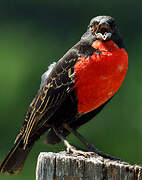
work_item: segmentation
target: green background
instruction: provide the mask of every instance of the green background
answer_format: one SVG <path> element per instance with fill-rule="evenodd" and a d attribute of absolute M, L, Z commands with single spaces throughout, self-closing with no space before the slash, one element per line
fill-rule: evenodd
<path fill-rule="evenodd" d="M 20 128 L 25 116 L 26 110 L 32 99 L 38 90 L 42 73 L 48 69 L 48 65 L 52 62 L 60 59 L 68 49 L 72 47 L 80 39 L 81 35 L 85 32 L 91 18 L 98 15 L 111 15 L 117 20 L 120 31 L 123 36 L 129 57 L 129 66 L 127 75 L 121 88 L 117 94 L 112 100 L 98 116 L 87 124 L 80 128 L 80 132 L 99 149 L 121 158 L 126 161 L 133 163 L 142 164 L 142 75 L 141 67 L 142 65 L 142 16 L 141 10 L 142 2 L 137 0 L 133 1 L 125 0 L 113 1 L 115 0 L 103 0 L 99 1 L 91 0 L 86 1 L 80 0 L 43 0 L 39 1 L 33 0 L 1 0 L 0 3 L 0 161 L 4 158 L 12 146 L 15 138 Z M 36 144 L 30 154 L 20 175 L 13 176 L 1 175 L 0 180 L 22 180 L 26 179 L 35 180 L 35 174 L 36 162 L 39 152 L 51 151 L 58 152 L 64 149 L 64 145 L 60 144 L 56 146 L 52 146 L 43 144 L 44 138 L 42 137 Z M 69 138 L 70 142 L 83 147 L 72 134 Z"/>

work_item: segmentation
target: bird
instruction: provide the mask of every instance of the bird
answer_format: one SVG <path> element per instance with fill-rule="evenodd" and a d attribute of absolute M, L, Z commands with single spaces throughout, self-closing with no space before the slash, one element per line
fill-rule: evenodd
<path fill-rule="evenodd" d="M 121 86 L 126 74 L 128 67 L 128 55 L 125 48 L 122 36 L 120 34 L 117 23 L 113 17 L 104 15 L 92 18 L 87 28 L 87 30 L 81 37 L 79 41 L 72 48 L 68 50 L 62 58 L 51 64 L 46 72 L 42 75 L 40 87 L 36 95 L 30 105 L 25 116 L 25 119 L 14 143 L 13 147 L 1 164 L 0 167 L 0 173 L 16 174 L 20 173 L 23 168 L 25 161 L 35 142 L 47 131 L 46 142 L 53 145 L 63 141 L 67 147 L 67 151 L 74 153 L 82 153 L 82 151 L 71 145 L 66 139 L 66 138 L 71 132 L 76 136 L 86 145 L 88 149 L 99 153 L 95 147 L 91 144 L 77 131 L 79 127 L 86 123 L 98 114 L 112 98 Z M 100 150 L 100 154 L 103 155 L 103 154 Z"/>

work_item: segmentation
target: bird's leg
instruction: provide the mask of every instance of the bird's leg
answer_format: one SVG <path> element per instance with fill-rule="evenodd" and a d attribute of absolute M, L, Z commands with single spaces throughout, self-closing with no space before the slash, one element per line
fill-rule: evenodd
<path fill-rule="evenodd" d="M 91 154 L 87 153 L 89 152 L 85 152 L 81 150 L 76 149 L 76 147 L 72 146 L 65 138 L 55 127 L 53 128 L 56 134 L 64 143 L 67 148 L 67 152 L 69 153 L 72 152 L 73 154 L 80 155 L 84 155 L 86 157 Z"/>
<path fill-rule="evenodd" d="M 63 125 L 65 129 L 66 129 L 71 133 L 73 133 L 86 147 L 87 145 L 88 150 L 93 152 L 104 158 L 107 158 L 113 160 L 120 160 L 120 159 L 108 154 L 106 154 L 102 151 L 98 150 L 94 145 L 89 143 L 79 132 L 76 132 L 78 131 L 72 128 L 67 124 L 65 124 Z"/>

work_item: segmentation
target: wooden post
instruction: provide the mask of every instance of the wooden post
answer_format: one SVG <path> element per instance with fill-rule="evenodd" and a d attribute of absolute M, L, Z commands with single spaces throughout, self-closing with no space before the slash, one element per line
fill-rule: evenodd
<path fill-rule="evenodd" d="M 118 161 L 114 161 L 107 159 L 103 159 L 103 158 L 99 156 L 95 157 L 95 156 L 87 158 L 83 156 L 78 156 L 67 154 L 66 152 L 54 153 L 50 152 L 48 153 L 40 153 L 37 164 L 36 175 L 36 180 L 142 180 L 142 167 L 141 167 L 137 165 L 131 165 L 125 162 Z"/>

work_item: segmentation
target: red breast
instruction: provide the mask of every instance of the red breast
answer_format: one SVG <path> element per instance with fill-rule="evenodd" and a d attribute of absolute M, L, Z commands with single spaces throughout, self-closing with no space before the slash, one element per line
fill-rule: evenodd
<path fill-rule="evenodd" d="M 120 87 L 123 81 L 127 71 L 128 63 L 128 56 L 126 52 L 123 48 L 120 49 L 113 41 L 103 42 L 99 41 L 95 41 L 92 46 L 93 48 L 98 49 L 101 53 L 102 54 L 94 53 L 92 56 L 88 57 L 80 57 L 78 62 L 74 65 L 75 75 L 75 83 L 74 87 L 76 91 L 78 100 L 78 112 L 81 113 L 86 113 L 95 109 L 104 103 L 116 93 L 116 92 Z"/>

